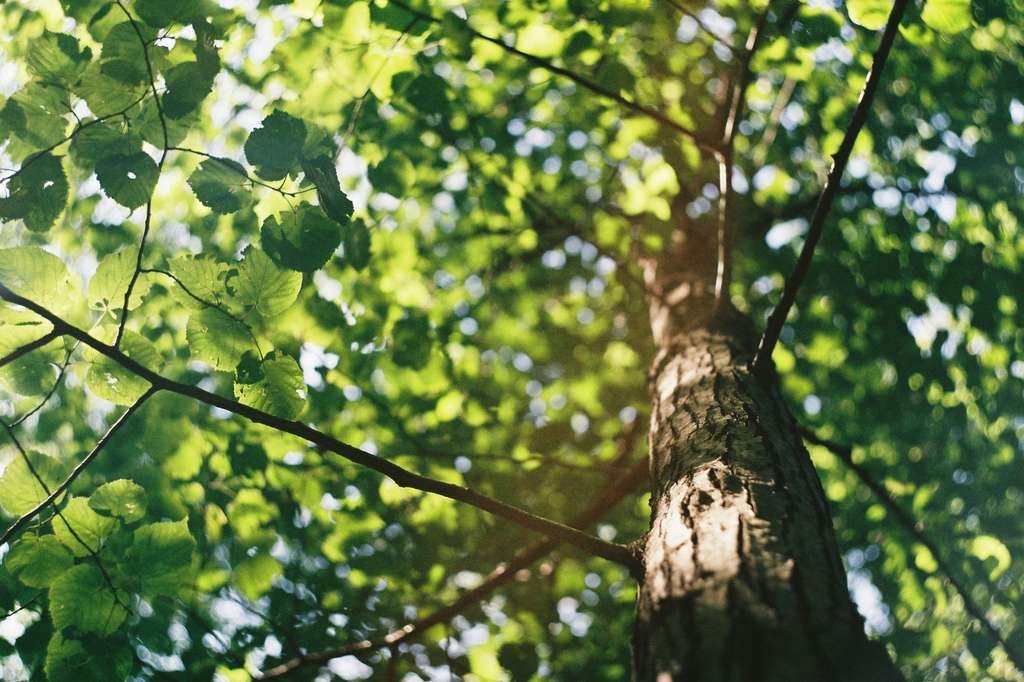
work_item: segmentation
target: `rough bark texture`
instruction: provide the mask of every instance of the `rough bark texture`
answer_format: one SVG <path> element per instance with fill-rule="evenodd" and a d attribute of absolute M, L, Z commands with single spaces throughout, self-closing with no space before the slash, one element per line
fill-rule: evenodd
<path fill-rule="evenodd" d="M 640 589 L 634 645 L 634 675 L 637 682 L 800 681 L 805 680 L 875 682 L 902 679 L 881 645 L 866 639 L 862 620 L 851 603 L 824 493 L 795 425 L 782 400 L 774 377 L 754 377 L 747 368 L 755 347 L 748 323 L 734 310 L 716 313 L 708 293 L 707 274 L 678 260 L 671 274 L 650 267 L 647 280 L 658 294 L 652 300 L 652 326 L 659 352 L 651 372 L 652 409 L 650 460 L 653 492 L 651 530 L 642 549 L 645 574 Z"/>

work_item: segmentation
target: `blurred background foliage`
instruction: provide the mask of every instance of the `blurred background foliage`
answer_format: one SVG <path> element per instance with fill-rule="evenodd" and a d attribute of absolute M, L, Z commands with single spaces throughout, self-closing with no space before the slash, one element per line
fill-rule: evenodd
<path fill-rule="evenodd" d="M 553 519 L 568 520 L 625 470 L 619 447 L 643 458 L 650 342 L 640 260 L 662 250 L 679 216 L 713 222 L 717 171 L 693 143 L 653 121 L 470 34 L 464 25 L 562 66 L 697 130 L 714 128 L 725 79 L 765 3 L 719 0 L 706 6 L 674 0 L 480 0 L 412 3 L 439 21 L 421 21 L 397 3 L 351 0 L 194 0 L 165 6 L 207 18 L 202 32 L 172 20 L 152 38 L 170 65 L 201 59 L 202 46 L 212 42 L 221 60 L 208 96 L 175 124 L 173 145 L 245 162 L 248 134 L 276 109 L 323 129 L 335 147 L 341 185 L 370 234 L 370 258 L 359 270 L 347 243 L 316 272 L 304 272 L 295 303 L 253 323 L 260 345 L 297 361 L 306 388 L 300 420 L 424 474 L 470 486 Z M 854 456 L 917 520 L 1008 640 L 1022 644 L 1024 469 L 1024 332 L 1021 324 L 1024 194 L 1024 6 L 1017 0 L 930 0 L 910 8 L 801 297 L 774 355 L 797 419 L 819 434 L 854 446 Z M 534 537 L 450 500 L 408 491 L 300 441 L 167 394 L 153 398 L 72 488 L 85 497 L 110 480 L 130 479 L 145 489 L 145 521 L 185 521 L 196 543 L 190 589 L 138 603 L 120 628 L 84 638 L 77 679 L 113 679 L 91 659 L 118 659 L 131 679 L 249 679 L 249 674 L 296 656 L 379 635 L 446 605 Z M 737 274 L 730 294 L 760 323 L 778 296 L 879 40 L 865 2 L 777 0 L 757 55 L 736 153 Z M 620 680 L 627 678 L 635 585 L 622 568 L 561 548 L 478 606 L 400 646 L 334 660 L 317 679 Z M 822 447 L 811 451 L 832 505 L 853 595 L 868 624 L 912 680 L 1022 680 L 1024 675 L 971 619 L 928 550 L 915 542 L 846 466 Z M 123 84 L 66 113 L 41 113 L 25 57 L 45 31 L 71 33 L 100 60 L 116 6 L 97 0 L 19 0 L 0 4 L 3 168 L 60 139 L 99 100 L 133 93 Z M 31 371 L 4 370 L 0 410 L 9 423 L 30 411 L 56 385 L 47 403 L 17 427 L 22 440 L 66 470 L 93 445 L 118 408 L 84 383 L 96 359 L 72 345 L 54 344 Z M 300 199 L 260 186 L 247 187 L 235 213 L 210 211 L 185 182 L 204 157 L 171 151 L 155 186 L 146 266 L 164 270 L 186 253 L 232 262 L 260 240 L 260 225 Z M 37 245 L 60 257 L 83 289 L 104 257 L 139 244 L 145 211 L 114 200 L 92 171 L 63 158 L 71 194 L 49 231 L 16 219 L 0 226 L 0 248 Z M 163 374 L 231 396 L 233 368 L 191 358 L 186 326 L 195 306 L 166 275 L 147 273 L 127 327 L 153 345 Z M 0 624 L 3 679 L 37 679 L 54 629 L 52 607 L 0 565 L 0 612 L 36 600 Z M 599 522 L 600 537 L 630 542 L 647 528 L 647 498 L 639 490 Z M 144 103 L 119 127 L 157 157 L 161 131 Z M 65 312 L 68 318 L 98 329 L 120 306 L 109 303 Z M 308 186 L 294 173 L 281 187 L 301 193 Z M 5 442 L 1 461 L 14 462 L 15 449 Z"/>

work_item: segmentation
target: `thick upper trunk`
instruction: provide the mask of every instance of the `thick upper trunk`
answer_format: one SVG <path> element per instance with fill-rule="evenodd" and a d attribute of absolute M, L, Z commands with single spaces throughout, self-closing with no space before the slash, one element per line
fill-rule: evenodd
<path fill-rule="evenodd" d="M 754 344 L 739 313 L 713 316 L 707 294 L 692 281 L 675 281 L 675 289 L 660 283 L 661 298 L 652 302 L 652 321 L 659 353 L 651 373 L 652 412 L 650 450 L 653 493 L 651 527 L 643 549 L 644 577 L 640 585 L 634 646 L 634 678 L 639 682 L 687 682 L 812 680 L 874 682 L 902 679 L 881 646 L 866 639 L 862 620 L 851 603 L 823 489 L 773 377 L 754 377 L 747 368 Z"/>

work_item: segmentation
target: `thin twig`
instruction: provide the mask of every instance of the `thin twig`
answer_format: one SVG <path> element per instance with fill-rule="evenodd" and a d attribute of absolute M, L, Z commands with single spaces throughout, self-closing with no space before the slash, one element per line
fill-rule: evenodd
<path fill-rule="evenodd" d="M 882 484 L 877 481 L 866 468 L 854 461 L 851 447 L 817 436 L 811 429 L 802 428 L 801 433 L 807 441 L 826 448 L 848 467 L 873 493 L 904 529 L 919 543 L 929 550 L 939 571 L 944 574 L 963 601 L 966 610 L 989 634 L 1003 649 L 1008 657 L 1020 672 L 1024 672 L 1024 654 L 1013 647 L 987 617 L 981 607 L 974 601 L 968 588 L 957 577 L 949 563 L 943 557 L 936 543 L 924 533 L 919 523 L 915 522 L 908 512 L 896 502 Z"/>
<path fill-rule="evenodd" d="M 155 386 L 150 388 L 130 406 L 122 414 L 108 429 L 88 454 L 75 467 L 60 485 L 47 495 L 47 497 L 30 510 L 15 520 L 12 524 L 0 537 L 0 545 L 6 542 L 22 527 L 38 515 L 60 495 L 69 488 L 74 481 L 100 453 L 112 438 L 145 401 L 158 390 Z M 7 291 L 1 284 L 0 290 Z M 86 332 L 81 333 L 91 339 Z M 107 348 L 114 349 L 108 345 Z"/>
<path fill-rule="evenodd" d="M 719 197 L 717 239 L 717 268 L 715 284 L 715 304 L 720 307 L 728 294 L 732 270 L 732 228 L 730 216 L 733 166 L 733 149 L 739 121 L 743 114 L 744 96 L 751 77 L 751 62 L 757 49 L 774 0 L 769 0 L 747 38 L 743 54 L 732 77 L 725 118 L 723 124 L 721 147 L 715 156 L 719 169 Z"/>
<path fill-rule="evenodd" d="M 334 649 L 302 655 L 265 671 L 257 679 L 266 680 L 282 677 L 298 669 L 324 663 L 336 657 L 367 652 L 394 646 L 401 642 L 414 639 L 433 626 L 448 621 L 478 604 L 500 587 L 512 581 L 519 571 L 527 568 L 561 544 L 557 538 L 548 538 L 534 543 L 516 553 L 508 562 L 498 566 L 476 587 L 467 591 L 450 604 L 419 620 L 407 624 L 380 637 L 358 641 Z M 573 527 L 582 528 L 591 525 L 605 514 L 616 504 L 638 487 L 648 474 L 647 461 L 640 461 L 633 464 L 621 478 L 616 478 L 572 523 Z"/>
<path fill-rule="evenodd" d="M 190 290 L 181 279 L 169 271 L 156 268 L 143 268 L 139 272 L 157 274 L 168 277 L 173 281 L 190 297 L 202 305 L 215 309 L 244 327 L 255 345 L 258 355 L 262 360 L 263 354 L 259 342 L 251 326 L 242 319 L 233 314 L 225 308 L 217 303 L 204 299 Z"/>
<path fill-rule="evenodd" d="M 499 38 L 484 34 L 472 28 L 468 23 L 464 22 L 465 30 L 475 37 L 498 46 L 504 50 L 521 58 L 533 65 L 557 75 L 562 76 L 600 96 L 609 99 L 630 110 L 643 115 L 683 135 L 695 143 L 700 148 L 712 154 L 717 150 L 717 146 L 694 130 L 663 114 L 656 109 L 636 102 L 608 89 L 587 77 L 565 68 L 556 65 L 547 60 L 509 45 Z M 441 23 L 441 20 L 428 13 L 415 9 L 401 0 L 390 0 L 392 4 L 415 16 L 431 23 Z"/>
<path fill-rule="evenodd" d="M 244 178 L 248 182 L 272 190 L 285 197 L 295 197 L 316 190 L 315 186 L 303 188 L 293 191 L 286 191 L 281 188 L 260 180 L 248 174 L 234 165 L 227 163 L 225 159 L 201 150 L 178 146 L 171 146 L 168 151 L 174 151 L 191 154 L 212 160 Z"/>
<path fill-rule="evenodd" d="M 680 13 L 694 20 L 697 25 L 701 29 L 716 43 L 721 45 L 734 55 L 741 51 L 736 48 L 729 39 L 719 34 L 708 26 L 696 13 L 686 7 L 678 0 L 667 0 L 668 4 Z"/>
<path fill-rule="evenodd" d="M 139 26 L 121 0 L 116 0 L 116 4 L 123 11 L 134 30 L 141 44 L 143 56 L 159 120 L 161 125 L 163 138 L 163 146 L 157 165 L 157 181 L 164 165 L 170 145 L 166 120 L 157 89 L 155 76 L 148 50 L 147 42 L 143 36 Z M 152 215 L 152 195 L 146 202 L 144 226 L 137 255 L 135 267 L 126 289 L 124 298 L 123 307 L 114 342 L 114 347 L 119 347 L 125 328 L 129 314 L 130 298 L 141 271 L 147 238 L 151 227 Z"/>
<path fill-rule="evenodd" d="M 893 7 L 848 129 L 836 154 L 823 191 L 816 206 L 804 244 L 793 271 L 787 279 L 782 296 L 769 317 L 752 365 L 755 370 L 762 370 L 769 365 L 772 352 L 777 342 L 789 311 L 794 303 L 798 289 L 808 273 L 816 246 L 822 233 L 825 221 L 841 183 L 842 176 L 859 133 L 867 119 L 882 76 L 885 64 L 898 31 L 900 21 L 908 4 L 908 0 L 896 0 Z"/>
<path fill-rule="evenodd" d="M 16 608 L 8 612 L 0 617 L 0 622 L 1 622 L 21 612 L 29 607 L 47 593 L 46 591 L 40 591 L 28 600 Z"/>
<path fill-rule="evenodd" d="M 65 358 L 59 369 L 58 375 L 50 389 L 47 393 L 36 405 L 36 406 L 11 423 L 11 427 L 16 427 L 23 423 L 43 408 L 56 392 L 60 386 L 71 360 L 73 354 L 80 344 L 77 341 L 72 347 L 66 351 Z"/>
<path fill-rule="evenodd" d="M 372 87 L 397 49 L 408 37 L 408 33 L 422 18 L 414 17 L 401 31 L 399 36 L 393 42 L 380 65 L 371 76 L 362 95 L 357 98 L 349 124 L 341 138 L 333 161 L 337 163 L 339 156 L 355 131 L 361 116 L 365 103 L 372 91 Z"/>
<path fill-rule="evenodd" d="M 24 161 L 19 168 L 0 180 L 0 184 L 8 182 L 32 165 L 33 163 L 58 147 L 72 140 L 83 130 L 103 122 L 123 115 L 140 103 L 147 97 L 148 93 L 135 100 L 125 108 L 115 112 L 98 117 L 86 122 L 76 125 L 69 135 L 45 148 L 35 152 Z"/>
<path fill-rule="evenodd" d="M 107 584 L 116 602 L 127 612 L 129 607 L 121 599 L 112 578 L 98 555 L 98 548 L 91 547 L 81 536 L 64 515 L 55 498 L 60 494 L 52 494 L 47 484 L 30 459 L 28 453 L 21 443 L 10 425 L 3 423 L 4 428 L 9 438 L 15 446 L 29 471 L 43 490 L 47 494 L 55 516 L 59 517 L 75 541 L 84 548 L 96 564 L 104 580 Z M 0 544 L 6 543 L 7 534 L 5 534 L 4 539 Z"/>

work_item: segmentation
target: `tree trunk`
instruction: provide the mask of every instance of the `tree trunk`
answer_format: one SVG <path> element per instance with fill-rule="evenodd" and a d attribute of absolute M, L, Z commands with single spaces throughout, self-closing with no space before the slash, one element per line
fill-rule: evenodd
<path fill-rule="evenodd" d="M 802 681 L 882 682 L 903 679 L 882 647 L 865 636 L 862 620 L 850 599 L 824 492 L 794 422 L 781 397 L 776 376 L 755 376 L 747 369 L 755 347 L 748 320 L 733 309 L 715 313 L 706 266 L 691 269 L 681 257 L 666 274 L 665 263 L 647 266 L 647 280 L 656 293 L 651 302 L 652 327 L 658 351 L 651 373 L 652 412 L 650 444 L 652 528 L 641 548 L 645 573 L 640 585 L 634 641 L 634 678 L 637 682 Z"/>

